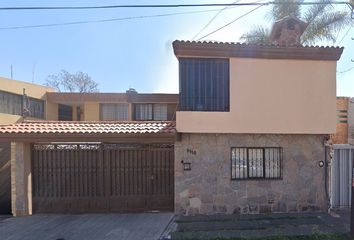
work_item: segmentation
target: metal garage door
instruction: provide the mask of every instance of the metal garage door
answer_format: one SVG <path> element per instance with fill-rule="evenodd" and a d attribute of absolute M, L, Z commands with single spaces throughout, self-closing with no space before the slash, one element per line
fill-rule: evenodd
<path fill-rule="evenodd" d="M 352 175 L 352 171 L 354 159 L 354 147 L 350 145 L 340 144 L 336 145 L 333 145 L 334 153 L 331 168 L 331 208 L 349 208 L 351 204 L 351 191 Z"/>
<path fill-rule="evenodd" d="M 174 154 L 173 145 L 162 144 L 154 145 L 128 144 L 35 144 L 32 151 L 33 195 L 33 212 L 38 213 L 42 212 L 61 213 L 115 212 L 167 211 L 173 211 L 174 199 Z"/>

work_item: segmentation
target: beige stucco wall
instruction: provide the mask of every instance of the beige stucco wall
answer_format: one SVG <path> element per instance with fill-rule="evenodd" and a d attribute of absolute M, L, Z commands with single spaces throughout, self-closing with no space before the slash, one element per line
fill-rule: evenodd
<path fill-rule="evenodd" d="M 22 117 L 18 115 L 14 115 L 2 113 L 0 113 L 0 125 L 6 125 L 15 123 L 21 120 Z"/>
<path fill-rule="evenodd" d="M 99 121 L 99 103 L 95 102 L 88 102 L 84 103 L 84 121 Z"/>
<path fill-rule="evenodd" d="M 46 120 L 58 120 L 58 104 L 56 103 L 52 103 L 47 101 L 46 104 Z"/>
<path fill-rule="evenodd" d="M 25 87 L 27 96 L 39 99 L 43 99 L 45 96 L 46 92 L 52 92 L 56 91 L 52 88 L 35 84 L 30 83 L 21 81 L 4 78 L 0 77 L 0 90 L 22 95 L 23 94 L 23 90 Z"/>
<path fill-rule="evenodd" d="M 336 129 L 336 61 L 284 60 L 230 58 L 230 112 L 177 112 L 177 128 L 178 132 L 229 133 L 301 133 L 324 134 L 335 133 Z"/>
<path fill-rule="evenodd" d="M 46 92 L 52 92 L 56 91 L 52 88 L 26 82 L 15 80 L 0 77 L 0 90 L 16 94 L 23 95 L 23 90 L 25 88 L 27 96 L 38 99 L 42 99 L 45 100 L 46 96 Z M 15 123 L 21 120 L 23 118 L 19 115 L 15 115 L 3 113 L 0 113 L 0 125 L 6 124 L 10 124 Z M 57 120 L 57 116 L 53 113 L 58 109 L 51 109 L 46 103 L 45 110 L 45 116 L 50 120 Z"/>

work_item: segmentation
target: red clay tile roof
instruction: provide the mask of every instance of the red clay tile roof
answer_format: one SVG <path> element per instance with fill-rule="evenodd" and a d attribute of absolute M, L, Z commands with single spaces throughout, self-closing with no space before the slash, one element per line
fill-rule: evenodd
<path fill-rule="evenodd" d="M 91 134 L 155 134 L 159 133 L 174 134 L 176 131 L 175 126 L 175 122 L 171 121 L 151 122 L 143 122 L 139 121 L 129 122 L 78 122 L 52 121 L 25 121 L 25 122 L 8 125 L 0 127 L 0 136 L 8 134 Z"/>
<path fill-rule="evenodd" d="M 173 42 L 174 53 L 178 57 L 223 57 L 227 58 L 230 57 L 253 58 L 280 59 L 292 59 L 315 60 L 327 60 L 334 61 L 339 59 L 343 51 L 344 47 L 303 46 L 283 46 L 272 44 L 251 44 L 235 42 L 195 41 L 183 41 L 177 40 Z"/>

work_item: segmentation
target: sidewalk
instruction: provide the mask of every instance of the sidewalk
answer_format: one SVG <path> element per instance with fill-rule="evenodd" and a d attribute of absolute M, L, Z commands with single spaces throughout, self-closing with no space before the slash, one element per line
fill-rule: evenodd
<path fill-rule="evenodd" d="M 177 225 L 176 231 L 171 234 L 173 240 L 184 239 L 203 239 L 226 238 L 251 238 L 277 236 L 304 236 L 316 233 L 335 233 L 341 234 L 349 232 L 350 214 L 348 210 L 333 213 L 335 214 L 321 213 L 291 213 L 287 214 L 257 215 L 228 215 L 206 216 L 182 217 L 177 217 L 175 221 Z"/>

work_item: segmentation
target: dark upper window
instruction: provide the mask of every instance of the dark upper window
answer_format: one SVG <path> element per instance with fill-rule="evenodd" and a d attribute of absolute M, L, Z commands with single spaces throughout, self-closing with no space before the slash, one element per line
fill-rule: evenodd
<path fill-rule="evenodd" d="M 179 102 L 181 111 L 229 111 L 229 59 L 212 59 L 204 58 L 206 59 L 192 58 L 179 58 L 179 82 L 180 86 Z"/>
<path fill-rule="evenodd" d="M 39 99 L 36 99 L 21 95 L 11 93 L 3 91 L 0 91 L 0 112 L 8 114 L 24 116 L 43 119 L 44 117 L 44 101 Z"/>
<path fill-rule="evenodd" d="M 135 104 L 135 120 L 141 120 L 150 121 L 148 120 L 162 121 L 167 120 L 167 104 Z"/>
<path fill-rule="evenodd" d="M 231 148 L 231 179 L 278 179 L 282 178 L 282 148 L 247 148 L 244 147 L 240 148 Z"/>
<path fill-rule="evenodd" d="M 72 121 L 73 119 L 73 115 L 72 117 L 73 110 L 72 106 L 68 105 L 60 104 L 58 106 L 58 120 L 61 121 Z"/>

